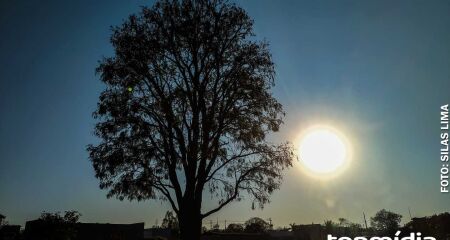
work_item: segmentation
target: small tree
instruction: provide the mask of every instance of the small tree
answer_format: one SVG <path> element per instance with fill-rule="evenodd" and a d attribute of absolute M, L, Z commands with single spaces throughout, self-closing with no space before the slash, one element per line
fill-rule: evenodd
<path fill-rule="evenodd" d="M 162 228 L 167 228 L 173 230 L 178 231 L 179 227 L 178 225 L 179 225 L 178 221 L 176 217 L 173 213 L 172 211 L 167 211 L 161 225 Z"/>
<path fill-rule="evenodd" d="M 265 232 L 270 229 L 270 224 L 265 221 L 262 219 L 257 217 L 253 217 L 245 222 L 245 231 L 251 233 L 261 233 Z"/>
<path fill-rule="evenodd" d="M 343 218 L 339 218 L 338 221 L 339 222 L 339 226 L 344 227 L 348 227 L 350 225 L 350 221 L 346 220 L 348 219 Z"/>
<path fill-rule="evenodd" d="M 139 15 L 132 15 L 119 27 L 114 27 L 111 41 L 116 55 L 102 60 L 97 70 L 107 88 L 101 93 L 95 117 L 98 121 L 94 132 L 101 140 L 99 144 L 87 146 L 101 189 L 109 189 L 108 197 L 133 200 L 156 199 L 167 200 L 178 217 L 182 239 L 199 240 L 203 219 L 219 211 L 227 204 L 248 197 L 260 207 L 269 202 L 269 195 L 280 187 L 283 170 L 292 165 L 293 153 L 291 144 L 274 144 L 267 141 L 266 136 L 272 132 L 278 131 L 284 115 L 281 104 L 272 96 L 271 89 L 274 85 L 274 67 L 267 43 L 255 40 L 253 32 L 253 21 L 244 10 L 226 1 L 218 0 L 160 0 L 151 8 L 144 7 Z M 202 209 L 202 198 L 207 190 L 217 199 L 217 205 L 209 209 Z"/>
<path fill-rule="evenodd" d="M 399 229 L 402 216 L 399 214 L 382 209 L 383 210 L 378 211 L 375 216 L 371 218 L 371 226 L 377 231 L 381 234 L 386 235 L 393 234 Z"/>
<path fill-rule="evenodd" d="M 76 223 L 78 223 L 79 217 L 82 215 L 76 211 L 66 211 L 64 215 L 62 215 L 58 212 L 54 213 L 42 212 L 42 213 L 39 219 L 43 222 L 41 233 L 43 234 L 42 238 L 50 240 L 59 240 L 72 239 L 76 238 L 77 230 Z"/>
<path fill-rule="evenodd" d="M 73 224 L 77 223 L 81 215 L 78 211 L 70 210 L 72 211 L 65 211 L 64 215 L 61 215 L 60 212 L 50 213 L 46 212 L 42 212 L 40 217 L 39 220 L 41 220 L 47 223 L 60 223 Z"/>
<path fill-rule="evenodd" d="M 352 237 L 361 236 L 363 232 L 363 229 L 361 224 L 355 223 L 350 222 L 348 225 L 348 227 L 350 231 L 349 236 Z"/>
<path fill-rule="evenodd" d="M 239 233 L 244 232 L 244 228 L 242 224 L 238 224 L 232 223 L 228 225 L 226 229 L 226 232 L 235 233 Z"/>
<path fill-rule="evenodd" d="M 338 224 L 334 222 L 331 220 L 326 220 L 325 222 L 324 220 L 324 225 L 326 233 L 331 234 L 335 233 L 336 229 L 338 225 Z"/>
<path fill-rule="evenodd" d="M 1 214 L 0 215 L 0 226 L 7 225 L 8 225 L 8 222 L 5 220 L 6 218 L 7 217 Z"/>

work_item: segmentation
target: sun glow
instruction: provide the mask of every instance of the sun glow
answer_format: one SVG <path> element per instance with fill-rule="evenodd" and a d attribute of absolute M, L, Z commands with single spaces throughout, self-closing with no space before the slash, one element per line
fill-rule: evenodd
<path fill-rule="evenodd" d="M 305 131 L 300 138 L 300 140 L 298 145 L 299 159 L 302 165 L 306 167 L 309 171 L 315 175 L 326 176 L 332 175 L 341 171 L 348 165 L 351 156 L 350 145 L 344 135 L 333 128 L 326 126 L 316 126 Z"/>

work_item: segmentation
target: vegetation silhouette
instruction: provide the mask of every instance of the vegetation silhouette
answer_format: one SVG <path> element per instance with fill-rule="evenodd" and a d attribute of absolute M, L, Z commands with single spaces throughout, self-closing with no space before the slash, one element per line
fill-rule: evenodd
<path fill-rule="evenodd" d="M 164 218 L 163 219 L 161 226 L 163 228 L 171 229 L 174 230 L 178 230 L 178 221 L 176 217 L 173 213 L 172 211 L 167 211 Z"/>
<path fill-rule="evenodd" d="M 244 225 L 245 227 L 245 232 L 254 233 L 262 233 L 267 232 L 271 228 L 270 224 L 265 221 L 262 219 L 257 217 L 253 217 L 246 221 Z"/>
<path fill-rule="evenodd" d="M 6 225 L 9 223 L 5 220 L 6 218 L 7 217 L 1 214 L 0 215 L 0 226 Z"/>
<path fill-rule="evenodd" d="M 414 218 L 409 222 L 402 228 L 402 233 L 405 235 L 410 232 L 421 232 L 423 236 L 433 236 L 437 239 L 450 239 L 450 212 L 443 212 L 445 213 L 437 214 L 430 216 L 418 218 Z"/>
<path fill-rule="evenodd" d="M 232 223 L 230 224 L 226 227 L 225 233 L 226 232 L 235 233 L 239 233 L 244 232 L 244 226 L 242 224 Z"/>
<path fill-rule="evenodd" d="M 81 215 L 79 212 L 71 210 L 72 211 L 65 211 L 64 216 L 59 212 L 51 213 L 47 212 L 43 212 L 37 221 L 39 221 L 39 231 L 38 229 L 39 236 L 32 235 L 33 230 L 26 229 L 25 234 L 26 239 L 32 238 L 53 240 L 70 239 L 75 239 L 77 235 L 77 224 Z"/>
<path fill-rule="evenodd" d="M 81 223 L 77 221 L 80 215 L 77 211 L 69 211 L 63 215 L 59 213 L 42 213 L 40 219 L 26 222 L 25 231 L 21 233 L 19 225 L 0 225 L 0 239 L 52 239 L 56 240 L 63 239 L 142 239 L 143 234 L 148 239 L 178 239 L 177 220 L 172 211 L 167 211 L 161 225 L 148 229 L 144 229 L 144 223 L 126 224 L 117 224 Z M 337 237 L 345 237 L 354 238 L 363 236 L 367 238 L 384 236 L 394 240 L 394 233 L 385 235 L 385 228 L 376 229 L 372 226 L 367 228 L 340 217 L 337 222 L 328 219 L 322 224 L 289 224 L 291 227 L 279 227 L 275 229 L 267 222 L 260 218 L 252 217 L 243 224 L 230 223 L 224 229 L 220 229 L 218 224 L 209 229 L 202 227 L 203 239 L 218 239 L 222 240 L 231 239 L 280 239 L 291 240 L 306 239 L 315 240 L 326 239 L 328 234 Z M 395 236 L 401 237 L 410 237 L 412 233 L 420 233 L 424 236 L 431 236 L 437 239 L 450 239 L 450 213 L 446 212 L 425 217 L 413 218 L 403 226 L 395 230 L 401 233 Z M 382 209 L 374 216 L 385 215 L 386 210 Z M 399 217 L 396 213 L 390 212 L 392 216 Z"/>
<path fill-rule="evenodd" d="M 280 187 L 283 170 L 291 166 L 294 157 L 292 147 L 289 143 L 278 144 L 268 143 L 265 135 L 279 130 L 284 114 L 281 104 L 269 92 L 274 85 L 274 64 L 267 43 L 255 40 L 253 32 L 253 22 L 244 10 L 237 6 L 221 0 L 187 0 L 179 1 L 163 0 L 156 2 L 152 8 L 143 7 L 139 14 L 132 15 L 120 26 L 114 27 L 111 39 L 115 52 L 114 56 L 103 59 L 97 69 L 106 88 L 101 94 L 94 116 L 98 121 L 94 132 L 102 141 L 98 144 L 88 146 L 91 160 L 102 189 L 109 189 L 108 197 L 133 200 L 156 199 L 167 200 L 178 217 L 181 239 L 195 240 L 200 238 L 203 219 L 220 210 L 229 203 L 248 197 L 255 204 L 260 207 L 269 202 L 269 195 Z M 217 200 L 217 205 L 211 209 L 203 210 L 202 200 L 208 190 L 210 195 Z"/>
<path fill-rule="evenodd" d="M 379 234 L 386 235 L 391 235 L 395 233 L 400 227 L 400 223 L 401 221 L 402 215 L 383 209 L 376 213 L 374 217 L 371 218 L 371 225 Z"/>

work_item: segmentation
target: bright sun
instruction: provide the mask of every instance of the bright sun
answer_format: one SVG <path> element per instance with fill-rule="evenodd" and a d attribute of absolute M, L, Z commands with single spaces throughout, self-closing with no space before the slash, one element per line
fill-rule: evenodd
<path fill-rule="evenodd" d="M 314 173 L 323 174 L 330 174 L 336 172 L 344 167 L 349 162 L 349 146 L 344 136 L 332 128 L 321 126 L 319 127 L 315 127 L 307 131 L 306 132 L 301 139 L 299 145 L 299 155 L 301 163 Z"/>

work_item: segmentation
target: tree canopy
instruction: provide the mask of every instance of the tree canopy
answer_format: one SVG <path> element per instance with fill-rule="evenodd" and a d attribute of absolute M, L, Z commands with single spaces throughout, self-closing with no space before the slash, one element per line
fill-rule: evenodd
<path fill-rule="evenodd" d="M 241 224 L 232 223 L 230 224 L 226 227 L 226 232 L 235 233 L 239 233 L 244 231 L 244 226 Z"/>
<path fill-rule="evenodd" d="M 261 233 L 265 232 L 270 229 L 271 225 L 262 219 L 257 217 L 253 217 L 246 221 L 244 225 L 245 225 L 245 231 L 251 233 Z"/>
<path fill-rule="evenodd" d="M 173 230 L 178 230 L 178 221 L 176 217 L 173 213 L 172 211 L 167 211 L 161 225 L 162 228 L 167 228 Z"/>
<path fill-rule="evenodd" d="M 253 33 L 253 22 L 244 10 L 225 1 L 189 0 L 178 1 L 161 0 L 152 7 L 143 7 L 141 12 L 130 16 L 121 26 L 113 27 L 111 41 L 115 51 L 114 56 L 104 58 L 96 69 L 106 87 L 101 94 L 94 116 L 97 120 L 95 134 L 101 139 L 100 143 L 87 146 L 101 188 L 109 190 L 108 196 L 132 200 L 157 199 L 168 200 L 180 221 L 180 225 L 193 219 L 199 223 L 194 228 L 200 232 L 202 219 L 218 211 L 227 204 L 247 196 L 260 207 L 268 203 L 270 194 L 281 185 L 283 169 L 291 166 L 293 157 L 292 147 L 288 143 L 274 144 L 265 140 L 268 134 L 278 131 L 284 115 L 281 104 L 272 96 L 271 89 L 274 85 L 274 66 L 267 42 L 257 40 Z M 217 205 L 211 209 L 203 210 L 201 206 L 204 190 L 208 190 L 217 200 Z"/>
<path fill-rule="evenodd" d="M 66 211 L 63 216 L 60 212 L 51 213 L 47 212 L 42 212 L 39 220 L 43 223 L 40 227 L 40 231 L 41 235 L 44 239 L 54 240 L 69 239 L 74 239 L 77 234 L 77 227 L 76 225 L 81 215 L 79 212 L 71 210 L 73 211 Z"/>
<path fill-rule="evenodd" d="M 0 226 L 6 225 L 9 223 L 5 220 L 6 218 L 7 217 L 1 214 L 0 215 Z"/>
<path fill-rule="evenodd" d="M 371 226 L 377 230 L 379 232 L 383 234 L 392 234 L 396 232 L 399 229 L 400 225 L 399 226 L 402 217 L 401 215 L 393 212 L 382 209 L 376 213 L 374 217 L 371 218 Z"/>
<path fill-rule="evenodd" d="M 78 211 L 70 210 L 72 211 L 65 211 L 63 216 L 60 212 L 51 213 L 47 212 L 42 212 L 40 217 L 39 220 L 41 220 L 47 223 L 68 224 L 73 224 L 77 223 L 81 215 Z"/>

